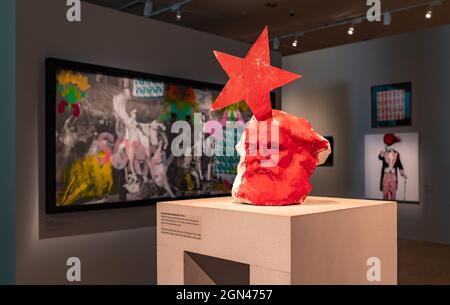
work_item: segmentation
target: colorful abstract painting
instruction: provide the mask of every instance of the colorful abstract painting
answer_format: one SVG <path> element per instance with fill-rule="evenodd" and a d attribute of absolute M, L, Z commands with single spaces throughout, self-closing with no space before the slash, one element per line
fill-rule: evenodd
<path fill-rule="evenodd" d="M 194 114 L 199 114 L 202 121 L 248 121 L 252 115 L 244 103 L 213 113 L 208 110 L 220 92 L 222 86 L 167 78 L 55 60 L 47 62 L 47 136 L 47 172 L 48 212 L 60 212 L 91 208 L 139 205 L 153 203 L 157 200 L 190 198 L 230 194 L 239 160 L 239 156 L 174 156 L 171 151 L 172 143 L 177 134 L 170 131 L 174 121 L 187 122 L 194 131 Z M 202 134 L 204 138 L 214 137 L 212 134 Z"/>

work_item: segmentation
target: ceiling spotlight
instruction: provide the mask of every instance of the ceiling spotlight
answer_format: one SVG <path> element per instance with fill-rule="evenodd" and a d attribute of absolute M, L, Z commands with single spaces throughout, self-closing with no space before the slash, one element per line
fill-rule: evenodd
<path fill-rule="evenodd" d="M 175 5 L 169 8 L 172 12 L 176 12 L 175 18 L 176 16 L 176 21 L 178 21 L 179 22 L 182 18 L 181 8 L 180 4 L 177 4 Z"/>
<path fill-rule="evenodd" d="M 347 35 L 353 35 L 355 30 L 354 26 L 350 26 L 347 33 L 349 34 Z"/>
<path fill-rule="evenodd" d="M 440 5 L 444 2 L 441 0 L 434 0 L 436 1 L 432 1 L 429 5 L 429 7 L 425 15 L 426 20 L 427 19 L 431 19 L 432 17 L 433 11 L 433 7 L 435 7 Z"/>
<path fill-rule="evenodd" d="M 276 51 L 277 50 L 280 48 L 280 40 L 278 38 L 274 38 L 273 41 L 273 47 Z"/>
<path fill-rule="evenodd" d="M 362 23 L 363 22 L 363 18 L 357 18 L 359 19 L 354 19 L 351 23 L 350 27 L 349 27 L 347 32 L 348 34 L 349 35 L 353 35 L 355 31 L 356 25 L 358 25 Z"/>
<path fill-rule="evenodd" d="M 145 3 L 144 12 L 144 16 L 146 17 L 150 17 L 152 13 L 153 9 L 153 4 L 151 0 L 147 0 Z"/>
<path fill-rule="evenodd" d="M 176 13 L 176 20 L 179 22 L 182 18 L 182 14 L 180 9 L 178 9 Z"/>
<path fill-rule="evenodd" d="M 387 26 L 391 25 L 392 19 L 392 17 L 391 12 L 386 12 L 384 13 L 383 22 L 385 26 Z"/>
<path fill-rule="evenodd" d="M 298 45 L 298 36 L 295 36 L 295 37 L 292 43 L 292 47 L 296 48 Z"/>

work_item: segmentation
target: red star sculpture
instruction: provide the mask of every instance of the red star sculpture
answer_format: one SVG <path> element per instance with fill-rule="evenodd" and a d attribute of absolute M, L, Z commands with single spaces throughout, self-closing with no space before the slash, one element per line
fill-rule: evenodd
<path fill-rule="evenodd" d="M 280 87 L 301 77 L 300 75 L 285 71 L 275 67 L 271 66 L 268 33 L 268 28 L 266 27 L 244 59 L 216 51 L 214 53 L 223 68 L 230 78 L 230 79 L 217 99 L 212 106 L 211 111 L 223 108 L 235 103 L 245 100 L 247 104 L 255 116 L 257 120 L 262 121 L 272 117 L 272 110 L 270 98 L 270 92 L 275 89 Z"/>

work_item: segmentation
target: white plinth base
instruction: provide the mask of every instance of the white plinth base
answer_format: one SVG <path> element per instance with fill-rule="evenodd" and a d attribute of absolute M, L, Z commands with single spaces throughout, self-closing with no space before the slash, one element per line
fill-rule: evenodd
<path fill-rule="evenodd" d="M 356 200 L 332 198 L 309 197 L 304 205 L 280 207 L 259 207 L 234 203 L 232 198 L 220 198 L 167 202 L 159 203 L 157 207 L 157 234 L 158 284 L 213 284 L 217 282 L 209 275 L 223 272 L 224 277 L 233 278 L 228 272 L 233 272 L 229 269 L 208 271 L 208 266 L 201 266 L 186 259 L 186 253 L 194 253 L 249 265 L 249 284 L 397 284 L 397 223 L 395 202 Z M 381 281 L 369 281 L 367 274 L 371 266 L 367 265 L 369 258 L 378 258 L 380 263 L 370 269 L 381 276 Z"/>

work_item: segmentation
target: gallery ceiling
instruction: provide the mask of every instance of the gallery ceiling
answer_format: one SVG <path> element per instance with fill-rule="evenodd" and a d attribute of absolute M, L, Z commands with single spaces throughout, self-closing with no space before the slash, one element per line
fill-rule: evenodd
<path fill-rule="evenodd" d="M 381 0 L 382 12 L 391 11 L 391 25 L 385 25 L 381 22 L 369 22 L 365 20 L 361 23 L 354 25 L 355 30 L 353 35 L 348 35 L 348 30 L 351 25 L 351 21 L 366 15 L 368 8 L 365 0 L 211 0 L 191 0 L 181 6 L 181 20 L 176 20 L 177 10 L 168 10 L 150 18 L 179 25 L 249 43 L 253 42 L 260 33 L 265 25 L 269 26 L 271 39 L 281 37 L 279 50 L 283 55 L 287 55 L 304 52 L 392 35 L 418 30 L 441 25 L 450 24 L 450 1 L 416 0 Z M 140 1 L 130 0 L 84 0 L 88 2 L 116 9 L 132 4 L 122 11 L 144 17 L 145 0 Z M 152 13 L 167 8 L 185 1 L 181 0 L 152 0 Z M 292 47 L 295 34 L 304 33 L 298 40 L 298 47 Z M 428 19 L 424 16 L 432 3 L 432 18 Z M 407 6 L 412 8 L 403 11 Z"/>

